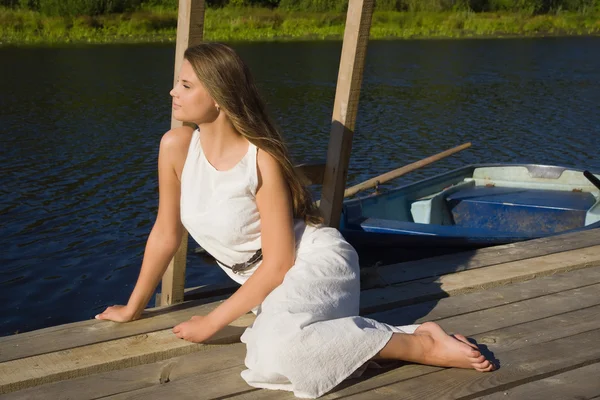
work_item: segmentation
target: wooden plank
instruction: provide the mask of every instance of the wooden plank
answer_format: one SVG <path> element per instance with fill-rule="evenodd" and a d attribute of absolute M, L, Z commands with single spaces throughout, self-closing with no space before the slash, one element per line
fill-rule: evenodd
<path fill-rule="evenodd" d="M 600 245 L 586 248 L 488 267 L 464 271 L 435 278 L 427 278 L 379 289 L 371 289 L 361 293 L 361 310 L 365 313 L 388 310 L 401 306 L 485 289 L 563 272 L 600 265 Z"/>
<path fill-rule="evenodd" d="M 184 231 L 180 245 L 173 258 L 170 262 L 163 276 L 161 286 L 161 293 L 157 295 L 156 302 L 156 306 L 164 306 L 181 303 L 184 301 L 185 278 L 185 274 L 187 258 L 188 236 L 188 232 Z"/>
<path fill-rule="evenodd" d="M 193 344 L 177 338 L 170 329 L 76 348 L 10 361 L 0 364 L 0 394 L 23 389 L 29 387 L 90 374 L 154 362 L 194 352 L 201 351 L 214 344 L 236 343 L 245 329 L 254 319 L 254 315 L 245 315 L 218 333 L 206 344 Z"/>
<path fill-rule="evenodd" d="M 600 299 L 597 295 L 600 289 L 600 284 L 587 286 L 540 297 L 537 292 L 523 287 L 539 282 L 535 281 L 517 285 L 534 297 L 527 300 L 491 308 L 489 303 L 477 301 L 476 295 L 484 296 L 485 292 L 463 296 L 447 300 L 459 303 L 461 297 L 468 297 L 473 304 L 483 304 L 488 309 L 457 316 L 451 314 L 445 319 L 438 322 L 448 331 L 459 331 L 468 335 L 474 335 L 481 343 L 495 346 L 495 348 L 512 349 L 559 338 L 586 330 L 600 328 Z M 137 373 L 138 379 L 129 382 L 128 378 L 118 377 L 120 384 L 116 393 L 111 387 L 101 391 L 103 396 L 126 391 L 128 381 L 132 390 L 139 389 L 141 385 L 149 386 L 157 382 L 150 377 L 144 378 L 144 374 L 155 371 L 161 367 L 153 367 L 149 369 L 142 369 Z M 98 387 L 108 380 L 117 379 L 106 372 L 103 376 L 87 378 L 87 383 L 79 383 L 78 387 Z M 192 362 L 201 372 L 206 370 L 206 363 L 215 363 L 214 357 L 202 356 L 208 352 L 204 351 Z M 567 274 L 581 283 L 591 276 L 581 276 L 583 271 Z M 226 347 L 223 351 L 223 363 L 230 366 L 231 362 Z M 496 298 L 497 304 L 502 304 L 508 297 L 501 296 Z M 39 389 L 46 394 L 48 384 Z M 123 357 L 132 358 L 126 349 Z M 596 274 L 592 279 L 598 279 L 598 270 Z M 404 310 L 400 309 L 397 313 L 402 314 Z M 537 286 L 543 286 L 546 282 L 542 282 Z M 83 393 L 77 398 L 84 398 Z M 67 364 L 61 360 L 60 365 Z M 532 323 L 527 321 L 538 319 Z M 451 304 L 446 308 L 452 308 Z M 118 375 L 118 371 L 112 373 Z"/>
<path fill-rule="evenodd" d="M 524 313 L 530 313 L 526 323 L 519 325 L 510 325 L 514 322 L 505 317 L 498 326 L 507 328 L 489 332 L 476 336 L 480 342 L 487 339 L 494 352 L 515 350 L 521 348 L 542 343 L 545 343 L 591 330 L 600 329 L 600 306 L 598 305 L 569 313 L 564 313 L 544 319 L 537 319 L 530 323 L 528 319 L 536 318 L 535 308 L 531 305 L 523 307 Z M 174 382 L 168 387 L 166 386 L 157 392 L 151 389 L 138 390 L 134 392 L 127 393 L 128 398 L 144 398 L 148 400 L 157 399 L 166 394 L 164 390 L 168 390 L 170 395 L 179 398 L 187 398 L 188 394 L 194 393 L 194 386 L 198 392 L 206 382 L 204 379 L 198 383 L 191 380 Z M 283 395 L 277 392 L 262 391 L 258 393 L 253 391 L 247 392 L 239 384 L 239 377 L 234 373 L 220 375 L 223 383 L 218 392 L 210 392 L 217 397 L 229 397 L 238 394 L 245 396 L 257 396 L 257 398 L 294 398 L 292 394 Z M 408 370 L 408 376 L 402 371 L 400 379 L 404 380 L 442 369 L 422 366 Z M 505 313 L 505 308 L 495 310 L 486 310 L 482 316 L 483 320 L 487 322 L 493 321 Z M 545 312 L 551 312 L 555 305 L 565 298 L 548 303 Z M 596 287 L 594 292 L 590 287 L 588 297 L 595 297 L 595 304 L 600 303 L 600 299 L 592 295 L 598 292 Z M 571 306 L 576 306 L 578 302 L 572 293 L 570 299 Z M 330 398 L 344 397 L 348 395 L 348 391 L 336 394 Z M 459 325 L 463 326 L 467 325 L 472 321 L 468 320 Z M 561 310 L 557 310 L 557 313 L 569 308 L 565 307 Z M 458 319 L 466 319 L 464 315 Z M 350 392 L 355 392 L 356 388 L 353 388 Z M 123 397 L 115 397 L 119 399 Z"/>
<path fill-rule="evenodd" d="M 206 315 L 221 303 L 214 303 L 197 306 L 192 302 L 165 309 L 151 310 L 140 320 L 125 324 L 119 324 L 93 320 L 58 326 L 21 334 L 0 338 L 0 362 L 8 361 L 116 339 L 137 335 L 169 328 L 196 315 Z M 442 286 L 446 281 L 433 281 L 423 280 L 411 283 L 399 288 L 395 287 L 369 290 L 362 293 L 362 314 L 392 309 L 400 306 L 439 299 L 461 292 L 461 288 L 473 289 L 473 284 L 479 285 L 482 280 L 472 281 L 468 276 L 461 282 L 455 282 Z M 481 298 L 477 302 L 462 304 L 463 310 L 478 304 L 495 304 L 495 297 L 500 296 L 498 302 L 511 293 L 512 299 L 520 297 L 519 290 L 509 289 L 500 293 L 488 289 L 483 294 L 488 297 L 485 303 Z M 568 287 L 570 278 L 561 279 L 557 277 L 551 282 L 546 280 L 547 290 L 562 290 Z M 536 258 L 522 262 L 518 270 L 527 275 L 540 272 L 535 268 Z M 412 318 L 425 310 L 434 308 L 436 302 L 423 304 L 422 308 L 410 308 L 405 310 L 407 317 Z M 598 269 L 593 269 L 587 275 L 580 275 L 575 285 L 585 284 L 586 278 L 590 283 L 597 282 Z M 531 297 L 542 293 L 544 287 L 531 290 Z M 555 265 L 549 262 L 548 267 L 556 267 L 558 272 L 561 268 L 569 268 L 563 264 Z M 581 266 L 581 259 L 574 256 L 568 260 Z M 446 303 L 442 301 L 436 308 L 441 311 Z M 462 272 L 466 275 L 484 270 Z M 452 305 L 445 310 L 452 312 Z M 501 266 L 496 266 L 492 269 L 501 268 Z M 496 276 L 491 272 L 489 277 Z M 486 278 L 486 272 L 482 278 Z"/>
<path fill-rule="evenodd" d="M 326 225 L 338 227 L 340 219 L 352 143 L 353 132 L 355 124 L 367 46 L 374 4 L 375 0 L 350 0 L 348 8 L 335 97 L 330 138 L 328 147 L 326 167 L 324 175 L 320 204 L 320 210 L 324 218 Z"/>
<path fill-rule="evenodd" d="M 600 376 L 600 363 L 596 363 L 591 365 L 586 366 L 560 374 L 536 381 L 532 382 L 507 390 L 500 391 L 488 396 L 479 397 L 475 400 L 518 400 L 525 399 L 529 400 L 568 399 L 576 400 L 587 399 L 600 395 L 600 385 L 597 378 Z"/>
<path fill-rule="evenodd" d="M 351 397 L 356 400 L 365 399 L 414 399 L 433 398 L 442 400 L 446 399 L 469 398 L 510 390 L 510 388 L 596 363 L 600 360 L 600 346 L 596 346 L 600 341 L 600 330 L 595 330 L 541 344 L 506 352 L 499 352 L 498 357 L 501 361 L 503 367 L 492 373 L 483 374 L 468 370 L 448 369 L 402 381 Z"/>
<path fill-rule="evenodd" d="M 38 330 L 0 338 L 0 362 L 6 362 L 11 360 L 49 353 L 76 347 L 144 334 L 170 328 L 179 323 L 187 320 L 196 315 L 206 315 L 219 306 L 221 302 L 197 305 L 196 301 L 164 308 L 151 309 L 143 313 L 142 319 L 124 324 L 95 320 L 82 321 Z M 248 321 L 254 317 L 247 315 L 244 320 Z"/>
<path fill-rule="evenodd" d="M 103 372 L 93 375 L 56 382 L 22 390 L 4 395 L 2 400 L 69 400 L 74 399 L 81 400 L 96 399 L 149 387 L 155 387 L 164 386 L 170 382 L 175 382 L 190 376 L 197 377 L 217 371 L 243 366 L 245 356 L 245 344 L 238 343 L 225 346 L 214 346 L 203 351 L 172 358 L 162 361 L 113 371 Z"/>
<path fill-rule="evenodd" d="M 520 364 L 530 365 L 539 362 L 538 354 L 531 348 L 540 349 L 540 346 L 571 339 L 594 331 L 597 338 L 600 327 L 600 320 L 597 318 L 600 312 L 600 306 L 594 306 L 589 308 L 507 327 L 473 336 L 469 325 L 464 325 L 462 331 L 467 335 L 474 338 L 481 343 L 486 338 L 493 338 L 494 342 L 487 345 L 496 358 L 500 360 L 501 369 L 490 374 L 481 374 L 474 371 L 441 368 L 415 364 L 406 364 L 393 370 L 358 380 L 349 380 L 343 383 L 331 393 L 322 398 L 327 399 L 349 398 L 354 399 L 370 399 L 369 395 L 390 395 L 390 399 L 416 398 L 410 390 L 403 391 L 393 386 L 403 382 L 409 382 L 418 377 L 424 378 L 430 375 L 435 376 L 439 373 L 448 372 L 459 379 L 463 375 L 471 377 L 481 377 L 490 376 L 494 383 L 494 376 L 500 371 L 516 367 Z M 237 400 L 260 399 L 268 400 L 273 399 L 294 399 L 293 395 L 263 390 L 259 392 L 253 392 L 230 397 Z M 425 398 L 438 398 L 437 389 L 435 393 L 418 393 Z M 593 340 L 581 343 L 580 355 L 585 352 L 586 346 L 592 345 Z M 522 359 L 518 357 L 519 351 L 525 351 L 531 356 Z M 492 320 L 494 315 L 490 315 L 485 319 Z M 511 360 L 506 356 L 517 355 Z M 443 320 L 439 322 L 446 328 Z M 461 396 L 452 397 L 448 398 L 457 398 Z"/>
<path fill-rule="evenodd" d="M 184 53 L 187 48 L 201 43 L 203 38 L 204 18 L 204 13 L 205 5 L 204 0 L 179 0 L 177 33 L 174 66 L 174 86 L 177 81 L 183 60 Z M 187 252 L 188 234 L 186 230 L 183 235 L 181 243 L 174 257 L 169 264 L 163 276 L 159 301 L 162 306 L 180 303 L 184 301 L 185 275 Z M 181 126 L 182 122 L 175 119 L 172 114 L 171 121 L 171 128 L 175 128 Z"/>
<path fill-rule="evenodd" d="M 470 335 L 480 334 L 514 325 L 523 324 L 536 319 L 548 318 L 552 316 L 575 311 L 581 309 L 586 309 L 600 305 L 600 284 L 596 284 L 549 295 L 476 311 L 465 314 L 448 316 L 438 321 L 444 328 L 450 332 L 462 333 L 466 326 Z M 392 315 L 381 321 L 394 325 L 396 322 Z M 427 315 L 411 323 L 420 323 L 431 320 Z M 552 332 L 541 332 L 537 335 L 550 335 Z M 395 311 L 398 315 L 404 313 L 402 308 Z M 597 308 L 594 315 L 599 316 Z M 494 342 L 491 338 L 485 342 Z M 369 318 L 375 318 L 371 314 Z"/>
<path fill-rule="evenodd" d="M 589 286 L 600 283 L 600 267 L 594 267 L 543 277 L 506 286 L 502 286 L 479 292 L 420 303 L 391 310 L 369 314 L 368 317 L 394 325 L 407 325 L 415 322 L 434 321 L 458 315 L 462 315 L 503 305 L 522 301 Z"/>
<path fill-rule="evenodd" d="M 371 283 L 364 284 L 363 289 L 375 286 L 382 286 L 419 279 L 432 276 L 438 276 L 473 269 L 533 258 L 587 247 L 600 245 L 600 229 L 593 230 L 537 239 L 505 245 L 431 258 L 426 260 L 426 267 L 423 260 L 421 260 L 370 268 L 368 272 L 371 276 Z"/>
<path fill-rule="evenodd" d="M 484 339 L 493 340 L 493 344 L 487 344 L 495 353 L 511 351 L 530 346 L 549 342 L 591 330 L 600 329 L 600 306 L 596 306 L 531 322 L 494 331 L 475 336 L 481 343 Z M 237 384 L 238 376 L 231 373 L 229 376 L 224 376 L 224 386 L 218 394 L 224 397 L 243 398 L 276 399 L 291 399 L 296 398 L 290 393 L 263 391 L 242 391 Z M 411 365 L 412 368 L 402 368 L 400 376 L 394 375 L 388 376 L 384 379 L 387 384 L 395 383 L 399 380 L 405 380 L 443 370 L 442 368 L 431 367 L 418 365 Z M 345 398 L 350 395 L 363 392 L 368 388 L 382 386 L 382 380 L 378 379 L 374 382 L 366 382 L 356 385 L 356 382 L 348 381 L 342 386 L 351 385 L 348 389 L 339 391 L 323 398 Z M 180 398 L 186 398 L 187 393 L 193 393 L 194 382 L 187 381 L 182 383 L 176 381 L 169 387 L 165 387 L 171 395 Z M 149 389 L 139 391 L 147 400 L 158 399 L 167 392 L 154 392 Z M 488 312 L 487 320 L 491 321 L 500 311 L 494 312 Z M 236 382 L 235 386 L 229 387 L 230 382 Z M 198 384 L 195 389 L 199 390 L 202 386 Z M 143 398 L 140 396 L 134 396 L 130 398 Z M 535 317 L 533 311 L 531 317 Z"/>
<path fill-rule="evenodd" d="M 368 392 L 363 392 L 351 397 L 353 399 L 412 399 L 426 398 L 445 399 L 468 398 L 503 390 L 531 381 L 581 367 L 595 362 L 600 354 L 597 346 L 593 346 L 592 342 L 600 339 L 600 332 L 596 330 L 554 341 L 499 354 L 504 366 L 491 374 L 483 374 L 468 370 L 448 369 L 435 372 L 431 372 L 409 380 L 397 380 L 393 383 L 381 385 Z M 326 399 L 335 397 L 326 395 Z M 393 380 L 386 376 L 388 382 Z M 390 375 L 395 375 L 393 370 Z M 567 358 L 566 354 L 572 355 Z"/>
<path fill-rule="evenodd" d="M 240 374 L 245 368 L 242 364 L 228 369 L 205 374 L 190 376 L 179 380 L 170 384 L 151 387 L 107 397 L 105 399 L 116 400 L 139 400 L 172 398 L 186 400 L 205 400 L 222 399 L 228 396 L 243 393 L 254 392 L 260 390 L 250 386 L 241 378 Z"/>

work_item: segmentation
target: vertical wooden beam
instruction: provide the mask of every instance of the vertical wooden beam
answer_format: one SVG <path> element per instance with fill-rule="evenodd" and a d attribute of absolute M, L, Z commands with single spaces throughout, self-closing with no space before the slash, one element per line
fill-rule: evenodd
<path fill-rule="evenodd" d="M 204 18 L 205 4 L 204 0 L 179 0 L 177 33 L 175 57 L 174 80 L 174 84 L 177 81 L 180 69 L 183 62 L 183 54 L 187 48 L 201 43 L 203 38 Z M 183 302 L 184 296 L 188 233 L 184 232 L 181 244 L 174 257 L 171 261 L 163 277 L 161 292 L 160 296 L 157 296 L 157 305 L 169 305 Z M 183 122 L 175 120 L 172 116 L 171 123 L 171 129 L 181 126 Z"/>
<path fill-rule="evenodd" d="M 325 220 L 325 224 L 337 228 L 339 225 L 353 137 L 367 46 L 374 4 L 374 0 L 350 0 L 347 15 L 332 119 L 332 124 L 322 191 L 320 203 L 320 210 Z"/>

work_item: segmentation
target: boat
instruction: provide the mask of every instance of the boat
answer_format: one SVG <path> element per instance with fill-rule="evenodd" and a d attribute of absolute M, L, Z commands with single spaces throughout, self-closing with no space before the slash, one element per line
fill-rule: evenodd
<path fill-rule="evenodd" d="M 479 164 L 467 166 L 414 183 L 383 192 L 345 201 L 343 207 L 340 229 L 346 240 L 359 250 L 397 250 L 393 258 L 398 261 L 398 253 L 405 254 L 404 260 L 510 243 L 586 229 L 600 228 L 600 181 L 597 176 L 585 171 L 556 166 L 521 164 Z"/>

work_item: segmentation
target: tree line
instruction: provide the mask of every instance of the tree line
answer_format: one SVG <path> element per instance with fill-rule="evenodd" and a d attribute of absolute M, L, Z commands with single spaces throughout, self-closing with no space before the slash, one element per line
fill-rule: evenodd
<path fill-rule="evenodd" d="M 376 9 L 380 11 L 431 12 L 467 11 L 472 12 L 514 12 L 532 14 L 542 14 L 566 12 L 591 13 L 600 12 L 600 0 L 376 0 Z M 178 0 L 0 0 L 0 6 L 36 11 L 49 16 L 79 16 L 83 15 L 92 16 L 106 14 L 123 13 L 155 8 L 169 9 L 173 10 L 177 8 Z M 288 11 L 298 11 L 321 12 L 327 11 L 338 12 L 346 11 L 348 0 L 206 0 L 208 6 L 213 8 L 228 7 L 258 7 L 275 8 Z"/>

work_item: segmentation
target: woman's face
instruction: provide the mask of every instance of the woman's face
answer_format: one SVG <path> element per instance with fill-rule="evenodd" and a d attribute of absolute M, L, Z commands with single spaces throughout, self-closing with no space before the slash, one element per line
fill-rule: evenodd
<path fill-rule="evenodd" d="M 215 102 L 198 79 L 189 61 L 184 60 L 177 83 L 170 93 L 172 99 L 173 117 L 178 120 L 186 122 L 192 122 L 198 125 L 205 123 L 214 121 L 219 115 Z"/>

